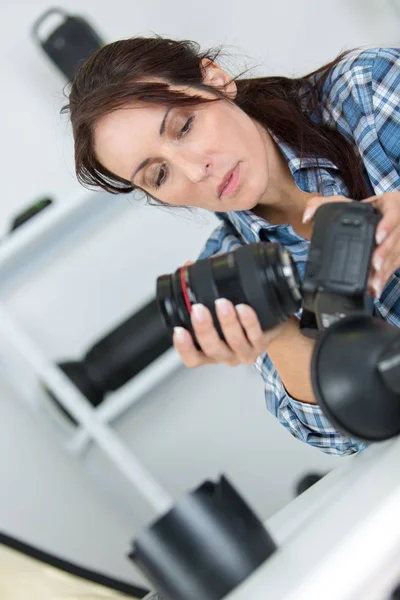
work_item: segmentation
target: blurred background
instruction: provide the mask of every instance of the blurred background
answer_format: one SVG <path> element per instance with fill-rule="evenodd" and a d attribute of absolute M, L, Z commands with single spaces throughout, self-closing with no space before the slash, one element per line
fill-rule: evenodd
<path fill-rule="evenodd" d="M 68 91 L 64 75 L 54 66 L 30 34 L 34 22 L 52 5 L 42 0 L 0 2 L 1 141 L 0 248 L 0 305 L 45 360 L 52 361 L 80 358 L 92 344 L 154 297 L 154 280 L 159 273 L 174 271 L 184 260 L 195 259 L 216 221 L 207 214 L 147 207 L 135 197 L 116 197 L 85 190 L 75 181 L 72 138 L 67 117 L 59 115 Z M 292 438 L 266 410 L 261 379 L 249 366 L 232 369 L 222 366 L 185 370 L 170 350 L 139 373 L 118 395 L 108 398 L 104 421 L 127 450 L 145 467 L 173 499 L 205 480 L 225 472 L 264 520 L 293 499 L 296 482 L 308 472 L 326 473 L 347 459 L 330 457 Z M 0 340 L 0 530 L 88 567 L 137 583 L 145 581 L 126 558 L 131 538 L 155 516 L 138 491 L 83 428 L 78 431 L 70 419 L 44 398 L 35 374 L 5 337 Z M 340 51 L 361 46 L 399 46 L 400 20 L 397 3 L 374 0 L 297 1 L 248 0 L 244 3 L 218 0 L 212 4 L 180 1 L 64 1 L 56 5 L 87 20 L 105 41 L 154 33 L 178 39 L 194 39 L 204 48 L 224 44 L 230 57 L 224 65 L 233 75 L 250 66 L 256 74 L 301 75 L 333 59 Z M 10 234 L 16 214 L 46 197 L 53 205 Z"/>

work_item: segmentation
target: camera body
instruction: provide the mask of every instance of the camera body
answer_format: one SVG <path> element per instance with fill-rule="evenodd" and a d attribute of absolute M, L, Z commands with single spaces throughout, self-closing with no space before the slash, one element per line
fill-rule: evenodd
<path fill-rule="evenodd" d="M 303 334 L 312 338 L 318 337 L 318 333 L 328 328 L 338 320 L 356 313 L 372 314 L 373 306 L 372 298 L 367 295 L 366 291 L 372 253 L 375 246 L 375 232 L 380 216 L 371 205 L 358 202 L 334 202 L 323 205 L 316 211 L 312 235 L 302 288 L 303 310 L 300 326 Z"/>

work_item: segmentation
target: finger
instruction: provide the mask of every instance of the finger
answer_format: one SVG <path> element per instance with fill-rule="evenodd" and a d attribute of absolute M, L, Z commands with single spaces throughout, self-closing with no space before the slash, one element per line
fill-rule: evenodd
<path fill-rule="evenodd" d="M 266 346 L 264 338 L 264 333 L 262 329 L 256 313 L 253 308 L 244 304 L 236 305 L 236 310 L 239 316 L 240 322 L 244 329 L 247 337 L 253 348 L 256 350 L 257 356 L 264 351 Z"/>
<path fill-rule="evenodd" d="M 399 239 L 399 234 L 397 228 L 383 240 L 376 248 L 373 253 L 372 260 L 372 264 L 374 269 L 376 273 L 380 273 L 389 256 L 393 251 L 394 248 L 398 245 Z"/>
<path fill-rule="evenodd" d="M 303 215 L 303 223 L 307 223 L 311 221 L 314 217 L 315 213 L 320 206 L 329 202 L 351 202 L 354 201 L 341 195 L 326 197 L 315 197 L 308 201 L 306 209 Z"/>
<path fill-rule="evenodd" d="M 303 214 L 303 218 L 301 222 L 306 223 L 310 222 L 313 218 L 316 211 L 320 206 L 326 202 L 326 199 L 321 199 L 317 198 L 309 201 Z"/>
<path fill-rule="evenodd" d="M 373 204 L 374 206 L 383 216 L 378 224 L 375 235 L 377 244 L 381 244 L 384 240 L 400 223 L 400 209 L 399 192 L 388 192 L 383 194 L 371 197 L 367 199 L 363 200 L 363 202 Z"/>
<path fill-rule="evenodd" d="M 254 362 L 261 353 L 265 352 L 269 345 L 280 333 L 284 325 L 280 324 L 266 331 L 262 330 L 258 317 L 254 310 L 249 305 L 241 305 L 235 306 L 240 318 L 241 323 L 252 346 L 255 350 Z"/>
<path fill-rule="evenodd" d="M 386 269 L 386 273 L 385 273 L 388 277 L 398 270 L 400 267 L 400 240 L 398 237 L 395 242 L 392 246 L 388 252 L 387 257 L 383 264 L 383 269 Z"/>
<path fill-rule="evenodd" d="M 375 195 L 362 200 L 362 203 L 374 204 L 377 205 L 382 197 L 382 195 Z"/>
<path fill-rule="evenodd" d="M 393 245 L 391 249 L 386 256 L 380 271 L 375 274 L 373 285 L 378 297 L 380 297 L 383 289 L 387 284 L 392 274 L 400 268 L 400 243 L 398 240 L 397 243 Z"/>
<path fill-rule="evenodd" d="M 174 346 L 178 353 L 183 363 L 190 368 L 214 362 L 195 347 L 191 334 L 182 327 L 175 327 L 174 329 L 173 340 Z"/>
<path fill-rule="evenodd" d="M 373 295 L 377 300 L 381 297 L 384 285 L 380 277 L 376 277 L 373 281 L 372 287 L 373 291 Z"/>
<path fill-rule="evenodd" d="M 224 337 L 229 348 L 232 350 L 239 361 L 246 364 L 252 364 L 255 359 L 254 357 L 255 353 L 244 332 L 236 311 L 232 303 L 228 300 L 224 298 L 220 298 L 215 301 L 216 310 L 219 321 Z"/>
<path fill-rule="evenodd" d="M 364 203 L 374 204 L 377 209 L 382 210 L 385 206 L 387 202 L 392 202 L 399 203 L 399 195 L 398 197 L 399 192 L 385 192 L 384 193 L 372 196 L 361 201 Z"/>
<path fill-rule="evenodd" d="M 234 359 L 234 354 L 228 347 L 226 343 L 222 341 L 214 325 L 212 317 L 208 308 L 200 304 L 196 304 L 192 306 L 191 319 L 195 335 L 199 345 L 206 356 L 213 359 L 218 362 L 223 362 L 227 363 Z"/>
<path fill-rule="evenodd" d="M 375 234 L 376 243 L 380 245 L 384 242 L 389 235 L 393 232 L 397 230 L 397 236 L 399 236 L 398 230 L 400 223 L 400 205 L 395 204 L 387 202 L 382 212 L 383 215 L 377 226 Z"/>

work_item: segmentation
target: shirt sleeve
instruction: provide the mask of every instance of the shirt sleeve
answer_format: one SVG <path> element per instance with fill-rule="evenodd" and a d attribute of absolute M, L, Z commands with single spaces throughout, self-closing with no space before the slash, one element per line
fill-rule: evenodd
<path fill-rule="evenodd" d="M 265 382 L 265 396 L 267 408 L 294 437 L 308 444 L 316 447 L 328 454 L 343 456 L 350 455 L 360 451 L 366 447 L 365 443 L 351 439 L 338 431 L 328 420 L 318 405 L 301 402 L 292 398 L 287 392 L 278 373 L 265 352 L 257 359 L 255 366 L 262 376 Z"/>
<path fill-rule="evenodd" d="M 321 100 L 322 120 L 329 126 L 340 131 L 357 149 L 376 194 L 400 189 L 400 48 L 376 48 L 349 54 L 333 68 L 324 85 Z"/>
<path fill-rule="evenodd" d="M 381 49 L 377 54 L 372 67 L 371 79 L 372 99 L 372 107 L 375 127 L 379 143 L 388 159 L 388 163 L 386 169 L 387 173 L 380 173 L 380 177 L 390 176 L 392 168 L 398 176 L 399 172 L 400 152 L 400 49 Z M 394 188 L 398 188 L 398 179 L 393 177 Z"/>

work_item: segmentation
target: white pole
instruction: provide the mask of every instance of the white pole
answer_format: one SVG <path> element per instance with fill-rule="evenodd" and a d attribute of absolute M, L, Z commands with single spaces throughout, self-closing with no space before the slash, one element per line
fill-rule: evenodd
<path fill-rule="evenodd" d="M 14 346 L 25 360 L 29 363 L 39 380 L 48 387 L 63 406 L 86 429 L 89 434 L 116 465 L 121 472 L 135 487 L 153 509 L 158 517 L 164 514 L 173 506 L 173 500 L 121 441 L 109 426 L 102 424 L 95 411 L 86 398 L 65 374 L 55 365 L 51 363 L 12 319 L 0 302 L 0 331 L 3 339 L 8 339 L 10 344 Z"/>

